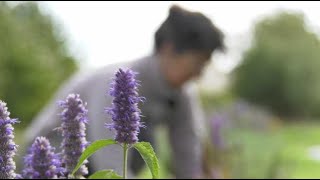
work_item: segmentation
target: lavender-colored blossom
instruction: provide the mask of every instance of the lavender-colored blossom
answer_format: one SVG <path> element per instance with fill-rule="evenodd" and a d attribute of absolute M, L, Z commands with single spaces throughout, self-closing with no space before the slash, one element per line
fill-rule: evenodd
<path fill-rule="evenodd" d="M 12 179 L 16 178 L 15 170 L 16 168 L 15 163 L 13 160 L 13 158 L 17 150 L 17 146 L 14 141 L 14 129 L 12 125 L 18 122 L 17 119 L 12 119 L 9 117 L 10 113 L 7 107 L 6 108 L 6 103 L 0 100 L 0 179 Z"/>
<path fill-rule="evenodd" d="M 137 73 L 129 69 L 124 70 L 120 68 L 115 74 L 115 79 L 114 77 L 110 87 L 109 95 L 114 97 L 111 108 L 106 108 L 106 112 L 110 114 L 112 117 L 113 122 L 110 124 L 106 124 L 106 127 L 110 129 L 114 129 L 116 133 L 115 140 L 119 143 L 133 144 L 138 142 L 138 134 L 140 130 L 140 127 L 144 127 L 140 121 L 140 116 L 141 111 L 138 107 L 138 103 L 144 100 L 144 98 L 138 96 L 138 88 L 139 82 L 135 78 Z"/>
<path fill-rule="evenodd" d="M 25 167 L 23 171 L 23 178 L 28 179 L 54 179 L 59 177 L 57 176 L 63 175 L 64 169 L 65 168 L 62 168 L 60 159 L 58 155 L 54 153 L 54 149 L 50 144 L 49 140 L 44 137 L 37 137 L 29 150 L 29 154 L 25 157 L 24 161 Z"/>
<path fill-rule="evenodd" d="M 223 127 L 224 119 L 222 115 L 217 115 L 215 116 L 214 116 L 211 122 L 211 132 L 212 142 L 215 148 L 219 149 L 219 150 L 223 149 L 225 145 L 222 133 L 222 129 Z"/>
<path fill-rule="evenodd" d="M 62 162 L 66 169 L 66 173 L 69 174 L 71 173 L 77 164 L 79 158 L 85 149 L 89 145 L 86 139 L 86 135 L 85 131 L 86 129 L 86 125 L 88 122 L 86 104 L 80 98 L 80 94 L 69 94 L 65 101 L 60 101 L 59 104 L 63 109 L 61 114 L 60 114 L 62 122 L 61 127 L 63 139 L 61 146 L 62 148 Z M 87 159 L 84 163 L 75 174 L 76 177 L 80 177 L 88 174 L 88 170 L 85 164 L 88 163 Z"/>
<path fill-rule="evenodd" d="M 20 174 L 16 174 L 15 180 L 16 179 L 23 179 L 22 175 Z"/>

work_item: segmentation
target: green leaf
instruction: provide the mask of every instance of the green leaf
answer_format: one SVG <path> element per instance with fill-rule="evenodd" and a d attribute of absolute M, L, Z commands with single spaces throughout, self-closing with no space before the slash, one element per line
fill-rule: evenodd
<path fill-rule="evenodd" d="M 78 170 L 84 161 L 97 151 L 104 147 L 108 146 L 109 145 L 116 144 L 116 141 L 115 141 L 111 139 L 105 140 L 107 139 L 102 139 L 104 140 L 98 140 L 89 145 L 85 150 L 80 157 L 77 165 L 74 169 L 72 173 L 72 175 Z"/>
<path fill-rule="evenodd" d="M 150 143 L 146 142 L 140 142 L 138 143 L 137 143 L 133 146 L 140 154 L 144 160 L 148 167 L 152 175 L 153 179 L 155 179 L 159 178 L 159 165 L 158 160 L 154 151 Z"/>
<path fill-rule="evenodd" d="M 122 179 L 122 176 L 121 176 L 117 174 L 112 170 L 100 170 L 102 171 L 98 171 L 91 175 L 88 179 Z"/>

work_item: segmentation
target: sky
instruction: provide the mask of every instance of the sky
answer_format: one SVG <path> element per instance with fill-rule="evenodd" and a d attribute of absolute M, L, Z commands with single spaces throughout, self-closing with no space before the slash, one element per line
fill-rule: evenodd
<path fill-rule="evenodd" d="M 176 1 L 136 2 L 89 1 L 85 2 L 65 1 L 39 1 L 43 12 L 52 15 L 61 27 L 69 45 L 70 51 L 77 59 L 81 60 L 83 67 L 90 67 L 94 68 L 118 62 L 134 60 L 151 53 L 153 48 L 153 37 L 154 33 L 167 16 L 169 8 L 173 3 L 192 11 L 197 11 L 201 12 L 212 20 L 226 35 L 226 43 L 229 50 L 224 54 L 218 54 L 213 56 L 215 66 L 222 72 L 229 73 L 240 59 L 242 52 L 247 48 L 250 39 L 249 35 L 254 23 L 264 16 L 269 15 L 280 10 L 292 10 L 302 12 L 306 15 L 307 21 L 312 30 L 320 34 L 320 2 L 286 1 L 253 2 L 245 1 L 240 2 L 224 1 Z"/>

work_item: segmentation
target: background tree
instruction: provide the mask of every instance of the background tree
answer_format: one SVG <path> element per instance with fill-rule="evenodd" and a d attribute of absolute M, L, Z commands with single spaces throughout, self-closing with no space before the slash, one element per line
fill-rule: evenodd
<path fill-rule="evenodd" d="M 25 2 L 12 6 L 6 2 L 1 2 L 0 5 L 0 98 L 8 103 L 9 108 L 11 109 L 12 117 L 18 117 L 21 121 L 20 127 L 26 126 L 32 118 L 45 104 L 57 89 L 61 83 L 77 70 L 78 66 L 74 58 L 67 53 L 66 43 L 57 25 L 50 16 L 43 14 L 40 10 L 37 3 L 33 2 Z"/>
<path fill-rule="evenodd" d="M 319 115 L 320 105 L 320 41 L 316 34 L 312 32 L 307 28 L 304 15 L 299 13 L 280 12 L 280 13 L 267 17 L 255 24 L 254 34 L 251 48 L 247 50 L 240 65 L 236 68 L 232 74 L 232 88 L 234 93 L 242 98 L 252 102 L 266 107 L 283 116 L 308 116 Z"/>

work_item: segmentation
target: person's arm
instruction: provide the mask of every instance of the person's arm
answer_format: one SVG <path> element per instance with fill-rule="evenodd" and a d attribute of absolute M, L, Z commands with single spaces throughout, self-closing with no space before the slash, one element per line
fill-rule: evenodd
<path fill-rule="evenodd" d="M 169 121 L 169 133 L 170 141 L 172 152 L 172 156 L 176 178 L 195 178 L 201 175 L 202 165 L 201 158 L 202 154 L 202 150 L 201 143 L 202 139 L 201 133 L 203 133 L 202 124 L 203 126 L 203 114 L 201 110 L 200 105 L 196 96 L 196 92 L 188 91 L 187 93 L 186 91 L 181 94 L 176 109 L 175 117 Z"/>

